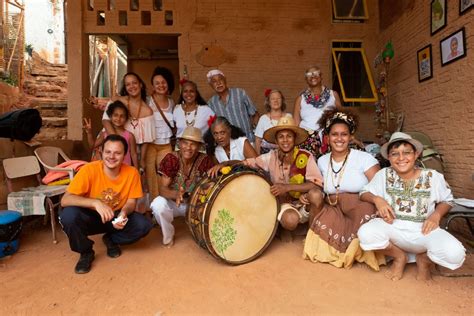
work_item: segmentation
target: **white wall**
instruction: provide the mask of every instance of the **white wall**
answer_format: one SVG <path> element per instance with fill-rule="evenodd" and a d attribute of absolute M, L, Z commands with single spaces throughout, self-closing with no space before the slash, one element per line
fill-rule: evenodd
<path fill-rule="evenodd" d="M 49 62 L 54 63 L 65 63 L 65 47 L 64 24 L 63 0 L 28 0 L 24 2 L 25 4 L 25 45 L 31 44 L 34 50 L 43 58 Z"/>

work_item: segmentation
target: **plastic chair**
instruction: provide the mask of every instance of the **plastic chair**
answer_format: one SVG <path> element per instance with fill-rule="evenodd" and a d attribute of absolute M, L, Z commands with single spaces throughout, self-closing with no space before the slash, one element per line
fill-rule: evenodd
<path fill-rule="evenodd" d="M 63 168 L 55 167 L 61 163 L 61 159 L 65 161 L 71 160 L 63 151 L 61 148 L 50 146 L 44 146 L 38 148 L 33 151 L 35 155 L 43 167 L 46 173 L 51 170 L 56 171 L 63 171 L 68 173 L 70 180 L 72 180 L 74 176 L 74 170 L 71 168 Z"/>
<path fill-rule="evenodd" d="M 57 244 L 56 235 L 56 216 L 54 211 L 57 206 L 59 214 L 61 208 L 60 201 L 67 187 L 66 185 L 58 186 L 53 186 L 41 185 L 34 187 L 23 188 L 21 191 L 13 191 L 13 180 L 27 177 L 36 176 L 39 185 L 41 184 L 40 167 L 38 160 L 35 156 L 28 156 L 24 157 L 3 159 L 3 165 L 7 182 L 8 196 L 8 209 L 19 211 L 25 216 L 25 212 L 33 210 L 33 214 L 26 214 L 27 215 L 35 215 L 35 201 L 42 201 L 43 198 L 44 215 L 50 214 L 53 243 Z M 53 199 L 57 199 L 57 202 L 53 202 Z"/>
<path fill-rule="evenodd" d="M 474 236 L 474 229 L 470 221 L 471 217 L 472 218 L 474 219 L 474 207 L 460 204 L 456 203 L 456 198 L 455 200 L 455 204 L 446 217 L 446 222 L 445 229 L 449 231 L 449 226 L 452 220 L 455 218 L 459 217 L 464 218 L 470 230 L 472 236 Z"/>

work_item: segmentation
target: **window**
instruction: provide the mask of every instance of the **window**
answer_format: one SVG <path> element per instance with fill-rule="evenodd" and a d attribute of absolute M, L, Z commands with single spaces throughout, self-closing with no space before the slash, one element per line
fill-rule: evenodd
<path fill-rule="evenodd" d="M 333 16 L 334 20 L 368 20 L 368 13 L 366 4 L 366 0 L 332 0 Z"/>
<path fill-rule="evenodd" d="M 333 89 L 341 94 L 343 102 L 347 105 L 356 105 L 356 103 L 375 102 L 378 100 L 376 91 L 370 68 L 366 58 L 364 49 L 361 42 L 333 42 L 332 54 L 333 60 Z"/>

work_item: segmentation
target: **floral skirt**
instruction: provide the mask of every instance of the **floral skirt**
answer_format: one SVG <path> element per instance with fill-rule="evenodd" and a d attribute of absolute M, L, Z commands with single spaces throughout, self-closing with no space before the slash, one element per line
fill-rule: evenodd
<path fill-rule="evenodd" d="M 315 131 L 311 133 L 310 134 L 306 140 L 298 146 L 300 148 L 308 151 L 312 154 L 316 161 L 321 155 L 325 153 L 321 150 L 323 144 L 320 136 L 318 131 Z"/>
<path fill-rule="evenodd" d="M 326 203 L 314 219 L 309 230 L 305 241 L 303 257 L 314 262 L 326 262 L 338 267 L 350 268 L 354 261 L 367 263 L 373 270 L 379 271 L 379 265 L 385 263 L 385 257 L 372 251 L 363 251 L 360 247 L 357 232 L 360 226 L 375 217 L 375 208 L 373 204 L 360 201 L 358 194 L 350 193 L 343 193 L 338 195 L 338 202 L 336 206 L 332 206 Z M 330 195 L 331 201 L 334 201 L 337 197 Z"/>

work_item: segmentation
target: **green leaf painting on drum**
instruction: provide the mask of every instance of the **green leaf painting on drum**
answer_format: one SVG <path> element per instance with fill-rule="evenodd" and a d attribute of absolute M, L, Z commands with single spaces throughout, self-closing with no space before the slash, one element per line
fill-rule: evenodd
<path fill-rule="evenodd" d="M 225 258 L 224 252 L 234 243 L 237 231 L 233 227 L 234 219 L 228 210 L 224 209 L 218 211 L 217 217 L 214 222 L 213 226 L 211 230 L 211 236 L 212 240 L 217 252 L 221 254 Z"/>

